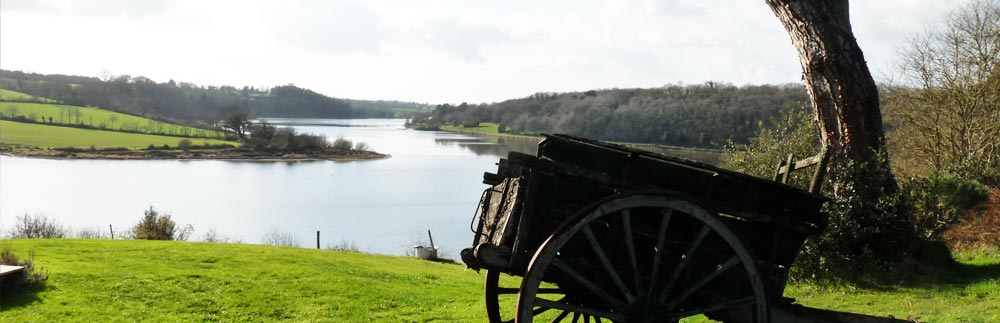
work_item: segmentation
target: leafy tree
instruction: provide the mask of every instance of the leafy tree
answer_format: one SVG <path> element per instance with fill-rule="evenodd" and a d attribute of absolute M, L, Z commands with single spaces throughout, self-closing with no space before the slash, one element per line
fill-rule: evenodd
<path fill-rule="evenodd" d="M 223 128 L 228 129 L 231 131 L 241 140 L 245 139 L 247 130 L 250 125 L 249 119 L 247 113 L 237 107 L 230 107 L 224 112 Z"/>

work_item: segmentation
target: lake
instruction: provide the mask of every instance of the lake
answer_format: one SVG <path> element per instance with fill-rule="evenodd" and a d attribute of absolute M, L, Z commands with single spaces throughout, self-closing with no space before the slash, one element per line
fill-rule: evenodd
<path fill-rule="evenodd" d="M 302 247 L 315 247 L 315 231 L 321 231 L 321 245 L 355 244 L 363 251 L 384 254 L 404 254 L 416 244 L 427 241 L 427 230 L 433 231 L 435 244 L 445 256 L 458 259 L 458 251 L 471 245 L 470 222 L 483 190 L 482 173 L 496 171 L 495 162 L 512 150 L 533 154 L 536 142 L 404 129 L 402 119 L 269 119 L 272 123 L 292 125 L 299 131 L 326 135 L 331 141 L 339 137 L 369 144 L 374 150 L 392 156 L 381 160 L 340 162 L 328 161 L 280 162 L 146 160 L 142 161 L 33 159 L 0 155 L 0 227 L 7 231 L 17 216 L 27 213 L 46 215 L 75 230 L 87 228 L 106 232 L 111 224 L 117 234 L 137 223 L 150 206 L 171 216 L 180 225 L 190 224 L 196 229 L 189 240 L 200 241 L 210 229 L 221 235 L 247 243 L 260 243 L 266 234 L 275 230 L 292 235 Z"/>

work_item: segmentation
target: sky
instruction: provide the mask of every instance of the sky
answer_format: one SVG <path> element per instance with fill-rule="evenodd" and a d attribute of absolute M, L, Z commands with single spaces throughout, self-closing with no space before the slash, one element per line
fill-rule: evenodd
<path fill-rule="evenodd" d="M 0 68 L 40 73 L 104 77 L 112 75 L 144 76 L 161 83 L 171 80 L 198 84 L 264 87 L 292 84 L 338 98 L 402 100 L 429 103 L 486 103 L 527 96 L 539 92 L 561 92 L 608 88 L 656 87 L 671 84 L 699 84 L 710 80 L 738 85 L 801 82 L 800 64 L 787 33 L 763 0 L 505 0 L 393 0 L 373 1 L 331 0 L 0 0 Z M 963 6 L 968 0 L 852 0 L 851 19 L 854 32 L 877 81 L 891 80 L 896 54 L 912 38 L 940 23 L 949 12 Z"/>

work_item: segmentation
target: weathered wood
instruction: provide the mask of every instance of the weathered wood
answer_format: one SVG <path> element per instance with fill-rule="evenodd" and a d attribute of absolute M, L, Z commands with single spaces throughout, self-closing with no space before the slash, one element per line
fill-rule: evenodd
<path fill-rule="evenodd" d="M 791 40 L 798 53 L 807 89 L 821 129 L 821 140 L 825 146 L 830 146 L 834 153 L 858 161 L 879 162 L 876 153 L 883 150 L 885 142 L 877 88 L 868 68 L 862 52 L 853 34 L 849 19 L 848 0 L 765 0 L 790 34 Z"/>

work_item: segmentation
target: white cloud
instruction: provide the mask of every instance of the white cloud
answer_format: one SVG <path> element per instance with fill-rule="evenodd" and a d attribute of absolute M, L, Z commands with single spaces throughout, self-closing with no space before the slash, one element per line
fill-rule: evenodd
<path fill-rule="evenodd" d="M 710 80 L 739 84 L 799 82 L 802 73 L 787 34 L 763 1 L 721 0 L 692 1 L 670 0 L 611 0 L 499 1 L 477 0 L 294 1 L 100 0 L 3 0 L 0 4 L 0 68 L 96 76 L 104 68 L 115 73 L 147 76 L 159 82 L 171 79 L 202 84 L 268 86 L 293 83 L 336 97 L 414 100 L 428 102 L 484 102 L 524 96 L 541 91 L 563 91 L 618 87 L 650 87 L 679 82 L 698 83 Z M 940 20 L 949 11 L 965 4 L 965 0 L 852 1 L 851 12 L 855 34 L 876 77 L 890 74 L 895 51 L 911 35 Z"/>

